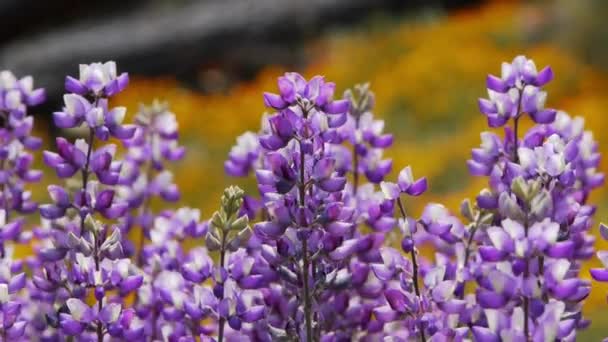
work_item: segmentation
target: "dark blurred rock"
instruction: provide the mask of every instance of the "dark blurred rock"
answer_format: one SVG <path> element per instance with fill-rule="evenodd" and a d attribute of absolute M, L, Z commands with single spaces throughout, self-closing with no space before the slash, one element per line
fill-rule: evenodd
<path fill-rule="evenodd" d="M 41 23 L 43 30 L 34 34 L 17 35 L 17 39 L 0 45 L 0 65 L 20 75 L 29 74 L 35 76 L 38 85 L 46 87 L 52 97 L 61 93 L 64 74 L 77 75 L 77 64 L 113 59 L 119 63 L 119 68 L 135 74 L 152 75 L 174 74 L 183 79 L 196 79 L 198 67 L 205 63 L 229 64 L 246 73 L 268 63 L 286 63 L 298 61 L 298 43 L 334 23 L 365 17 L 371 10 L 385 8 L 395 9 L 406 6 L 425 5 L 426 1 L 368 0 L 223 0 L 195 1 L 190 0 L 168 1 L 105 1 L 103 7 L 96 1 L 59 0 L 55 2 L 34 0 L 8 0 L 0 8 L 0 16 L 21 9 L 26 23 L 43 16 L 46 9 L 52 15 L 62 8 L 72 14 L 69 18 L 57 14 L 57 20 L 64 18 L 61 23 L 48 27 Z"/>

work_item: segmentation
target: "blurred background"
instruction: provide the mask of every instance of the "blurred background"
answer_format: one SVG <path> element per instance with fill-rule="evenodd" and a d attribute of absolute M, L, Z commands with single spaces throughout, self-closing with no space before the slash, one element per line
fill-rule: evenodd
<path fill-rule="evenodd" d="M 110 0 L 100 1 L 60 0 L 1 0 L 0 5 L 0 66 L 21 75 L 34 75 L 37 86 L 47 87 L 49 102 L 35 110 L 38 134 L 45 137 L 49 148 L 57 132 L 52 127 L 49 114 L 60 107 L 64 76 L 78 74 L 78 64 L 112 59 L 118 62 L 119 71 L 129 71 L 132 84 L 113 103 L 127 106 L 132 116 L 140 104 L 158 99 L 168 101 L 180 122 L 182 142 L 189 148 L 186 159 L 175 167 L 176 179 L 183 192 L 183 205 L 201 208 L 205 217 L 214 211 L 222 188 L 234 182 L 254 194 L 256 190 L 252 180 L 230 179 L 223 174 L 223 162 L 237 135 L 247 130 L 257 131 L 263 111 L 262 91 L 276 89 L 276 78 L 287 70 L 299 71 L 308 78 L 319 73 L 337 84 L 339 93 L 355 84 L 369 81 L 377 97 L 376 114 L 386 121 L 386 130 L 395 134 L 395 145 L 390 151 L 395 170 L 411 164 L 416 174 L 429 176 L 430 191 L 409 206 L 417 214 L 428 201 L 441 202 L 456 212 L 461 199 L 474 196 L 485 184 L 484 179 L 469 177 L 465 163 L 486 125 L 476 106 L 476 99 L 485 95 L 485 74 L 500 72 L 500 63 L 522 53 L 535 60 L 538 66 L 552 65 L 556 78 L 548 86 L 548 106 L 585 117 L 587 129 L 592 129 L 603 151 L 608 152 L 608 117 L 608 27 L 604 23 L 608 10 L 608 0 L 504 1 L 458 0 L 315 0 L 297 1 L 275 0 Z M 594 341 L 608 335 L 608 316 L 600 314 L 608 307 L 606 300 L 607 286 L 595 285 L 584 312 L 595 321 L 580 339 Z M 608 191 L 600 188 L 591 199 L 599 206 L 597 220 L 608 219 Z M 35 191 L 39 200 L 46 201 L 46 191 Z M 56 181 L 50 172 L 44 183 Z M 593 259 L 585 268 L 599 264 Z M 597 248 L 608 248 L 599 241 Z"/>

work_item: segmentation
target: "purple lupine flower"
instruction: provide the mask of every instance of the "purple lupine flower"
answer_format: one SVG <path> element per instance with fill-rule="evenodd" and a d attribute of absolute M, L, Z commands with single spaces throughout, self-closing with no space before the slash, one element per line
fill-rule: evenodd
<path fill-rule="evenodd" d="M 57 139 L 57 153 L 45 151 L 44 162 L 54 169 L 60 178 L 80 177 L 78 185 L 65 187 L 53 185 L 48 188 L 53 203 L 40 206 L 41 217 L 50 220 L 49 232 L 36 231 L 43 240 L 37 251 L 40 260 L 34 273 L 32 294 L 45 298 L 47 304 L 67 308 L 65 312 L 49 313 L 47 323 L 35 325 L 36 334 L 49 334 L 61 338 L 83 333 L 86 339 L 92 330 L 98 341 L 102 341 L 106 334 L 116 337 L 129 336 L 138 337 L 141 326 L 132 320 L 133 310 L 120 304 L 129 293 L 135 292 L 144 283 L 141 271 L 125 258 L 120 228 L 112 224 L 99 222 L 96 217 L 100 215 L 109 220 L 115 220 L 125 215 L 129 204 L 117 197 L 115 186 L 119 180 L 122 164 L 116 157 L 116 146 L 109 144 L 93 149 L 95 138 L 104 141 L 111 135 L 119 139 L 130 139 L 134 134 L 135 126 L 122 124 L 126 109 L 119 107 L 110 110 L 107 105 L 108 97 L 116 93 L 127 74 L 116 77 L 114 63 L 102 65 L 81 66 L 81 85 L 87 90 L 77 89 L 75 82 L 68 82 L 68 91 L 77 92 L 64 96 L 65 107 L 63 112 L 54 113 L 55 124 L 60 127 L 74 127 L 84 123 L 89 129 L 88 140 L 79 139 L 73 144 L 62 138 Z M 90 295 L 95 299 L 95 305 L 90 308 L 83 300 Z"/>
<path fill-rule="evenodd" d="M 232 176 L 239 177 L 247 176 L 251 170 L 257 168 L 259 162 L 260 148 L 258 137 L 254 132 L 246 132 L 237 138 L 237 143 L 230 151 L 228 160 L 224 164 L 226 173 Z"/>
<path fill-rule="evenodd" d="M 414 180 L 412 172 L 411 167 L 408 166 L 400 171 L 397 183 L 386 182 L 382 182 L 381 185 L 382 190 L 387 198 L 388 199 L 393 200 L 399 197 L 403 193 L 407 194 L 411 196 L 418 196 L 425 192 L 427 188 L 427 181 L 425 177 L 419 178 L 421 179 Z"/>
<path fill-rule="evenodd" d="M 111 136 L 121 139 L 129 139 L 135 134 L 135 126 L 123 124 L 126 112 L 125 107 L 108 108 L 108 99 L 124 89 L 128 83 L 128 75 L 124 73 L 117 77 L 116 72 L 116 64 L 111 61 L 104 64 L 98 63 L 80 66 L 80 80 L 67 76 L 66 81 L 66 89 L 69 93 L 64 96 L 64 107 L 62 111 L 55 112 L 53 116 L 55 124 L 60 128 L 68 128 L 77 127 L 85 123 L 89 130 L 91 135 L 95 135 L 99 139 L 105 141 Z"/>
<path fill-rule="evenodd" d="M 341 139 L 349 142 L 352 146 L 352 154 L 353 164 L 351 168 L 353 175 L 353 190 L 356 191 L 359 185 L 359 175 L 364 174 L 371 183 L 380 183 L 391 170 L 392 166 L 392 160 L 383 158 L 383 150 L 391 146 L 393 141 L 393 135 L 384 133 L 384 120 L 375 120 L 372 110 L 375 104 L 374 95 L 369 88 L 369 84 L 363 84 L 361 85 L 356 85 L 353 90 L 346 90 L 344 97 L 350 101 L 350 109 L 345 123 L 338 130 Z"/>
<path fill-rule="evenodd" d="M 504 140 L 491 133 L 482 133 L 482 147 L 474 150 L 468 165 L 472 175 L 488 176 L 490 189 L 483 190 L 477 198 L 477 206 L 482 210 L 493 211 L 486 221 L 487 227 L 476 239 L 480 261 L 470 270 L 479 284 L 476 294 L 477 303 L 486 309 L 480 319 L 473 323 L 473 334 L 477 339 L 504 339 L 502 329 L 509 330 L 524 339 L 570 338 L 589 324 L 580 313 L 580 303 L 590 292 L 589 282 L 579 278 L 580 262 L 593 254 L 593 238 L 589 233 L 594 207 L 586 203 L 590 191 L 603 182 L 603 174 L 596 171 L 599 155 L 590 133 L 584 133 L 582 118 L 572 119 L 567 114 L 544 108 L 546 93 L 539 88 L 554 77 L 549 66 L 537 73 L 533 62 L 520 56 L 511 64 L 503 64 L 502 78 L 489 76 L 487 82 L 490 100 L 480 99 L 480 110 L 486 115 L 490 126 L 503 126 L 513 117 L 513 129 L 506 127 Z M 537 124 L 520 138 L 518 135 L 518 117 L 527 112 Z M 495 324 L 496 317 L 518 317 L 521 323 L 516 327 Z M 543 320 L 549 325 L 546 330 L 535 323 Z M 470 219 L 475 216 L 467 209 Z M 565 321 L 563 329 L 558 325 Z"/>
<path fill-rule="evenodd" d="M 533 61 L 523 56 L 517 56 L 512 63 L 503 63 L 501 77 L 488 75 L 486 82 L 489 99 L 479 99 L 478 103 L 480 111 L 487 116 L 489 127 L 498 127 L 503 126 L 512 118 L 517 119 L 523 113 L 527 113 L 536 123 L 551 123 L 555 120 L 556 110 L 544 109 L 547 93 L 539 89 L 553 79 L 553 70 L 548 66 L 538 72 Z"/>
<path fill-rule="evenodd" d="M 65 82 L 65 89 L 71 93 L 82 95 L 88 95 L 98 97 L 110 97 L 124 90 L 128 84 L 129 78 L 127 73 L 117 74 L 117 67 L 115 62 L 111 61 L 104 63 L 93 63 L 88 65 L 82 64 L 80 66 L 78 79 L 67 75 Z"/>
<path fill-rule="evenodd" d="M 279 304 L 267 313 L 273 328 L 271 334 L 276 337 L 292 333 L 303 338 L 313 338 L 312 318 L 314 288 L 327 287 L 326 292 L 317 294 L 326 303 L 333 303 L 334 289 L 349 281 L 350 277 L 343 277 L 348 273 L 331 258 L 344 260 L 373 246 L 373 242 L 359 242 L 358 237 L 348 243 L 342 241 L 353 236 L 353 209 L 345 205 L 342 194 L 346 183 L 344 175 L 346 168 L 340 150 L 332 147 L 342 141 L 339 130 L 347 120 L 348 100 L 332 100 L 334 85 L 323 81 L 320 76 L 307 81 L 297 74 L 287 74 L 279 80 L 280 95 L 265 94 L 266 105 L 279 111 L 267 117 L 268 129 L 263 129 L 259 138 L 262 149 L 260 167 L 255 171 L 268 219 L 255 225 L 256 238 L 262 241 L 261 259 L 268 265 L 260 269 L 262 277 L 273 281 L 272 288 L 286 298 L 296 295 L 302 299 L 289 305 L 290 310 L 301 310 L 304 314 L 291 323 L 288 312 L 279 310 L 284 304 Z M 323 258 L 317 261 L 318 266 L 328 278 L 310 271 L 310 256 L 316 252 L 321 254 L 321 249 L 332 256 Z M 317 302 L 319 312 L 329 319 L 335 310 L 331 307 Z M 278 262 L 286 257 L 304 260 L 304 271 L 290 261 L 286 264 Z"/>
<path fill-rule="evenodd" d="M 136 131 L 132 138 L 123 142 L 127 149 L 126 155 L 121 170 L 117 190 L 118 196 L 129 204 L 129 215 L 123 218 L 122 226 L 123 234 L 127 235 L 135 225 L 141 228 L 140 240 L 137 247 L 139 254 L 137 258 L 139 265 L 143 263 L 142 256 L 144 239 L 150 238 L 150 230 L 155 218 L 150 208 L 152 202 L 156 197 L 169 202 L 175 202 L 179 200 L 180 194 L 179 190 L 173 179 L 173 175 L 166 167 L 166 163 L 181 160 L 185 154 L 185 149 L 178 145 L 178 126 L 175 116 L 165 103 L 155 102 L 150 106 L 142 106 L 136 116 Z M 135 253 L 135 248 L 129 240 L 123 242 L 127 246 L 129 255 Z"/>
<path fill-rule="evenodd" d="M 335 84 L 331 82 L 326 82 L 322 76 L 316 76 L 307 81 L 299 74 L 291 72 L 286 74 L 278 79 L 279 94 L 264 93 L 264 102 L 266 106 L 278 110 L 282 110 L 288 107 L 305 103 L 313 105 L 322 111 L 328 114 L 343 114 L 348 110 L 349 106 L 348 100 L 333 100 Z"/>
<path fill-rule="evenodd" d="M 26 189 L 26 184 L 39 181 L 43 173 L 32 168 L 34 159 L 30 151 L 38 149 L 41 145 L 41 139 L 32 136 L 34 118 L 28 115 L 28 107 L 37 105 L 44 101 L 45 93 L 43 89 L 34 89 L 31 75 L 18 80 L 10 71 L 1 71 L 0 76 L 0 116 L 3 123 L 0 129 L 0 202 L 0 241 L 0 313 L 2 317 L 2 325 L 0 329 L 0 335 L 4 339 L 26 340 L 26 328 L 29 322 L 28 308 L 34 305 L 21 295 L 27 283 L 23 260 L 13 260 L 12 256 L 15 245 L 8 242 L 27 243 L 32 237 L 31 232 L 25 230 L 25 215 L 36 211 L 37 205 L 32 199 L 32 193 Z"/>
<path fill-rule="evenodd" d="M 26 183 L 37 182 L 42 178 L 42 171 L 32 169 L 33 157 L 29 151 L 37 149 L 41 146 L 41 140 L 31 135 L 34 121 L 32 116 L 27 115 L 27 107 L 37 105 L 44 101 L 45 93 L 43 89 L 34 89 L 32 76 L 28 76 L 18 80 L 10 71 L 1 71 L 0 76 L 0 115 L 4 123 L 0 129 L 0 157 L 2 161 L 0 167 L 0 224 L 3 228 L 0 237 L 0 256 L 4 256 L 5 241 L 13 240 L 18 241 L 27 239 L 26 235 L 22 233 L 24 218 L 18 215 L 31 213 L 37 209 L 37 204 L 32 201 L 31 194 L 25 187 Z"/>

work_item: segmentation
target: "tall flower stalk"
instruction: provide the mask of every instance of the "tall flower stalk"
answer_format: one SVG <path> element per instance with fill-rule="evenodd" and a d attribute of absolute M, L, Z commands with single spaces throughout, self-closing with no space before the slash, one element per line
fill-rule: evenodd
<path fill-rule="evenodd" d="M 106 334 L 116 337 L 124 336 L 124 329 L 114 330 L 113 325 L 121 318 L 132 316 L 132 311 L 124 307 L 122 298 L 142 285 L 143 278 L 124 256 L 119 228 L 97 221 L 96 214 L 112 221 L 121 217 L 127 212 L 127 204 L 116 197 L 114 186 L 118 183 L 122 163 L 115 159 L 116 145 L 106 145 L 94 149 L 96 140 L 105 141 L 112 137 L 124 140 L 130 139 L 135 133 L 135 126 L 122 124 L 127 109 L 122 107 L 108 108 L 108 99 L 124 89 L 128 81 L 127 74 L 116 75 L 116 65 L 112 62 L 81 65 L 79 79 L 66 77 L 66 88 L 69 93 L 64 96 L 64 109 L 53 114 L 55 124 L 60 128 L 72 128 L 84 125 L 88 131 L 86 140 L 78 139 L 73 144 L 63 138 L 56 139 L 58 153 L 45 151 L 44 160 L 47 165 L 54 169 L 59 177 L 67 179 L 77 175 L 81 176 L 81 186 L 70 185 L 68 189 L 55 185 L 48 186 L 53 203 L 40 206 L 41 217 L 52 221 L 50 229 L 57 230 L 49 235 L 48 245 L 39 251 L 40 258 L 45 262 L 43 271 L 37 275 L 36 285 L 39 290 L 54 293 L 55 297 L 48 297 L 58 305 L 67 305 L 67 312 L 58 314 L 59 336 L 73 336 L 92 330 L 98 341 L 103 341 Z M 92 308 L 83 301 L 90 293 L 96 302 Z M 67 281 L 51 277 L 50 269 L 64 275 Z M 108 290 L 118 290 L 119 298 L 107 298 Z"/>
<path fill-rule="evenodd" d="M 29 307 L 35 303 L 25 303 L 19 294 L 28 282 L 22 260 L 13 259 L 14 244 L 28 243 L 32 234 L 25 230 L 25 219 L 23 215 L 35 213 L 38 205 L 32 201 L 30 192 L 26 188 L 26 184 L 39 181 L 42 175 L 41 171 L 32 169 L 34 157 L 30 152 L 40 148 L 42 140 L 32 135 L 34 120 L 28 113 L 28 108 L 44 102 L 45 94 L 43 89 L 34 89 L 32 76 L 17 79 L 10 71 L 1 71 L 0 76 L 0 226 L 0 310 L 4 322 L 0 328 L 0 336 L 2 340 L 17 339 L 24 339 L 27 325 L 27 311 L 21 308 L 26 305 Z"/>
<path fill-rule="evenodd" d="M 135 117 L 135 124 L 137 128 L 132 138 L 125 141 L 126 155 L 122 167 L 118 190 L 118 195 L 129 204 L 130 214 L 125 217 L 122 224 L 123 236 L 127 235 L 133 226 L 140 227 L 139 239 L 136 246 L 130 248 L 129 253 L 136 253 L 134 259 L 140 267 L 145 263 L 143 254 L 145 241 L 150 238 L 150 231 L 155 219 L 151 206 L 155 198 L 159 198 L 167 202 L 176 203 L 180 198 L 180 192 L 173 180 L 173 175 L 167 168 L 166 163 L 179 161 L 184 157 L 185 149 L 178 145 L 178 122 L 166 103 L 155 101 L 149 106 L 141 105 L 139 111 Z M 130 241 L 125 238 L 124 244 L 129 247 Z"/>
<path fill-rule="evenodd" d="M 503 63 L 501 77 L 487 76 L 489 99 L 479 99 L 479 107 L 491 127 L 505 126 L 512 119 L 514 128 L 505 130 L 505 137 L 503 141 L 492 133 L 482 132 L 482 147 L 473 150 L 473 159 L 467 163 L 472 174 L 489 176 L 491 189 L 483 191 L 476 200 L 480 209 L 494 211 L 493 223 L 485 230 L 486 242 L 480 242 L 479 253 L 483 263 L 480 270 L 486 277 L 478 279 L 479 287 L 476 294 L 479 305 L 521 323 L 511 327 L 491 325 L 473 327 L 473 334 L 478 340 L 504 334 L 505 329 L 512 329 L 513 336 L 520 336 L 524 339 L 558 339 L 570 338 L 587 325 L 580 315 L 580 302 L 589 294 L 589 282 L 578 278 L 579 262 L 590 257 L 593 241 L 588 233 L 594 208 L 586 203 L 587 194 L 603 182 L 603 175 L 596 173 L 598 159 L 594 154 L 594 142 L 582 131 L 582 125 L 573 126 L 574 121 L 567 114 L 544 108 L 547 95 L 541 88 L 552 79 L 553 73 L 549 66 L 537 72 L 534 62 L 519 55 L 510 63 Z M 521 137 L 519 133 L 519 123 L 526 114 L 538 124 Z M 559 329 L 546 329 L 547 325 Z"/>

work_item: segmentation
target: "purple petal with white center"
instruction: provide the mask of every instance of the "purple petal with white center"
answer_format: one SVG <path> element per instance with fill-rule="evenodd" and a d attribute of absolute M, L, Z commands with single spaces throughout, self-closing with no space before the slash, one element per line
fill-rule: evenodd
<path fill-rule="evenodd" d="M 500 78 L 493 75 L 488 75 L 486 78 L 486 86 L 487 88 L 497 92 L 502 93 L 506 92 L 509 88 L 507 84 Z"/>
<path fill-rule="evenodd" d="M 335 100 L 325 105 L 323 109 L 328 114 L 340 114 L 344 113 L 348 111 L 350 107 L 350 100 L 346 100 L 342 99 L 344 100 Z"/>
<path fill-rule="evenodd" d="M 396 222 L 395 218 L 384 216 L 379 219 L 375 221 L 372 223 L 372 227 L 375 231 L 382 232 L 387 232 L 394 228 Z"/>
<path fill-rule="evenodd" d="M 462 300 L 455 299 L 451 299 L 443 302 L 437 304 L 441 309 L 443 311 L 449 314 L 459 314 L 463 312 L 464 309 L 465 311 L 466 305 L 466 301 Z"/>
<path fill-rule="evenodd" d="M 545 162 L 545 168 L 547 172 L 547 174 L 553 177 L 557 177 L 558 176 L 565 171 L 566 165 L 562 155 L 556 154 L 549 156 Z"/>
<path fill-rule="evenodd" d="M 259 137 L 259 141 L 261 146 L 266 149 L 271 151 L 275 151 L 285 146 L 288 143 L 279 137 L 273 134 L 269 134 L 267 135 L 263 135 Z"/>
<path fill-rule="evenodd" d="M 392 310 L 390 306 L 386 305 L 384 306 L 378 307 L 373 309 L 373 313 L 375 318 L 379 321 L 384 323 L 389 322 L 395 321 L 398 317 L 399 316 L 398 312 Z"/>
<path fill-rule="evenodd" d="M 552 80 L 554 76 L 553 72 L 551 67 L 548 66 L 539 71 L 533 83 L 535 86 L 540 87 L 546 84 Z"/>
<path fill-rule="evenodd" d="M 81 121 L 81 118 L 68 114 L 64 112 L 54 112 L 53 115 L 53 120 L 56 126 L 60 128 L 71 128 L 75 127 L 79 125 Z"/>
<path fill-rule="evenodd" d="M 382 264 L 378 264 L 374 263 L 375 264 L 371 264 L 371 269 L 375 276 L 379 279 L 383 281 L 387 281 L 391 279 L 395 273 L 395 271 L 387 266 Z"/>
<path fill-rule="evenodd" d="M 579 153 L 579 146 L 576 141 L 572 141 L 568 142 L 564 150 L 564 154 L 566 162 L 571 162 L 575 160 Z"/>
<path fill-rule="evenodd" d="M 28 325 L 28 322 L 24 321 L 16 321 L 11 327 L 7 329 L 6 334 L 8 336 L 6 336 L 8 340 L 12 340 L 16 339 L 18 340 L 24 336 L 26 326 Z"/>
<path fill-rule="evenodd" d="M 263 275 L 250 275 L 244 277 L 239 280 L 239 286 L 243 289 L 256 289 L 260 287 L 265 281 L 265 279 Z"/>
<path fill-rule="evenodd" d="M 79 322 L 86 323 L 92 322 L 95 318 L 95 314 L 92 309 L 78 298 L 70 298 L 65 302 L 68 308 L 73 319 Z"/>
<path fill-rule="evenodd" d="M 498 309 L 503 307 L 507 304 L 507 300 L 504 296 L 494 292 L 481 289 L 476 290 L 476 298 L 478 303 L 482 308 L 491 309 Z"/>
<path fill-rule="evenodd" d="M 289 104 L 279 95 L 271 93 L 265 93 L 263 94 L 264 102 L 265 106 L 279 110 L 286 108 Z"/>
<path fill-rule="evenodd" d="M 313 165 L 313 170 L 312 175 L 313 179 L 325 179 L 330 177 L 333 172 L 335 168 L 335 160 L 331 158 L 325 158 L 316 162 L 314 166 Z"/>
<path fill-rule="evenodd" d="M 438 303 L 440 302 L 444 302 L 450 299 L 453 295 L 454 291 L 456 288 L 456 283 L 453 281 L 442 281 L 433 288 L 431 292 L 431 295 L 434 301 Z"/>
<path fill-rule="evenodd" d="M 320 86 L 318 95 L 315 102 L 317 106 L 323 106 L 332 99 L 335 91 L 335 83 L 331 82 L 326 82 Z"/>
<path fill-rule="evenodd" d="M 61 313 L 60 316 L 60 322 L 59 322 L 62 332 L 68 335 L 72 336 L 81 334 L 84 331 L 85 325 L 71 318 L 70 315 Z"/>
<path fill-rule="evenodd" d="M 108 152 L 104 152 L 102 153 L 95 153 L 92 159 L 91 160 L 91 169 L 93 172 L 97 172 L 102 170 L 106 170 L 110 167 L 112 160 L 112 155 Z"/>
<path fill-rule="evenodd" d="M 332 178 L 321 180 L 323 181 L 318 182 L 318 186 L 323 190 L 327 192 L 337 192 L 343 190 L 346 183 L 346 178 L 342 177 L 330 177 Z"/>
<path fill-rule="evenodd" d="M 16 239 L 21 232 L 22 230 L 23 223 L 23 219 L 18 219 L 13 221 L 6 224 L 2 229 L 0 233 L 0 235 L 4 241 Z"/>
<path fill-rule="evenodd" d="M 496 127 L 500 127 L 504 126 L 507 122 L 509 118 L 506 116 L 499 115 L 495 114 L 488 114 L 487 117 L 488 126 L 495 128 Z"/>
<path fill-rule="evenodd" d="M 385 134 L 383 135 L 374 137 L 371 141 L 370 143 L 373 147 L 377 148 L 381 148 L 383 149 L 387 148 L 391 146 L 394 140 L 393 135 L 389 134 Z"/>
<path fill-rule="evenodd" d="M 550 109 L 545 109 L 540 111 L 532 113 L 531 116 L 534 121 L 535 122 L 541 124 L 549 124 L 554 122 L 556 117 L 556 110 Z"/>
<path fill-rule="evenodd" d="M 70 197 L 65 189 L 57 185 L 49 185 L 48 187 L 49 195 L 51 196 L 51 200 L 56 204 L 61 207 L 66 207 L 70 205 Z"/>
<path fill-rule="evenodd" d="M 352 224 L 347 222 L 337 221 L 335 222 L 329 223 L 326 228 L 327 231 L 331 234 L 338 237 L 344 236 L 347 232 L 349 232 L 352 226 Z"/>
<path fill-rule="evenodd" d="M 46 248 L 39 251 L 38 254 L 42 260 L 50 262 L 54 262 L 60 260 L 64 258 L 68 250 L 64 249 L 56 248 L 49 247 L 51 248 Z"/>
<path fill-rule="evenodd" d="M 433 222 L 425 225 L 426 230 L 430 233 L 434 235 L 438 235 L 439 236 L 448 233 L 452 227 L 452 223 L 442 222 Z"/>
<path fill-rule="evenodd" d="M 472 333 L 474 337 L 475 341 L 488 342 L 499 342 L 501 341 L 500 337 L 493 332 L 489 329 L 484 327 L 477 326 L 473 326 L 472 329 Z"/>
<path fill-rule="evenodd" d="M 123 216 L 129 208 L 127 203 L 123 202 L 119 202 L 121 203 L 115 203 L 111 206 L 105 210 L 101 211 L 101 213 L 105 218 L 112 219 L 116 219 Z"/>
<path fill-rule="evenodd" d="M 384 181 L 380 183 L 380 186 L 385 198 L 389 200 L 394 200 L 398 198 L 399 198 L 401 192 L 400 188 L 397 184 Z"/>
<path fill-rule="evenodd" d="M 264 238 L 277 238 L 281 236 L 285 232 L 286 228 L 274 222 L 268 221 L 258 223 L 254 226 L 254 230 L 257 235 Z"/>
<path fill-rule="evenodd" d="M 524 238 L 525 234 L 525 230 L 523 226 L 518 222 L 511 219 L 506 219 L 502 221 L 502 227 L 506 233 L 510 236 L 511 239 L 516 240 Z"/>
<path fill-rule="evenodd" d="M 559 300 L 566 300 L 570 297 L 574 295 L 577 291 L 579 287 L 579 279 L 574 278 L 572 279 L 565 279 L 560 282 L 553 287 L 552 291 L 555 298 Z"/>
<path fill-rule="evenodd" d="M 104 190 L 97 194 L 96 198 L 95 207 L 96 210 L 104 210 L 110 207 L 112 203 L 114 196 L 114 191 L 110 189 L 104 189 Z"/>
<path fill-rule="evenodd" d="M 498 198 L 494 194 L 487 192 L 489 193 L 483 193 L 478 195 L 476 198 L 477 205 L 482 209 L 485 209 L 490 210 L 498 208 Z"/>
<path fill-rule="evenodd" d="M 606 269 L 600 269 L 596 268 L 594 269 L 590 269 L 590 271 L 589 271 L 593 279 L 600 282 L 608 282 L 608 270 Z"/>
<path fill-rule="evenodd" d="M 396 311 L 400 313 L 405 313 L 408 309 L 412 304 L 401 291 L 394 289 L 387 289 L 384 294 L 391 308 Z"/>
<path fill-rule="evenodd" d="M 375 168 L 366 170 L 365 174 L 369 181 L 373 183 L 380 183 L 384 178 L 390 171 L 392 167 L 392 160 L 388 159 L 378 162 Z"/>
<path fill-rule="evenodd" d="M 426 177 L 422 177 L 414 182 L 405 192 L 410 195 L 413 196 L 418 196 L 424 193 L 427 189 L 427 181 Z"/>
<path fill-rule="evenodd" d="M 258 305 L 250 308 L 246 311 L 240 316 L 243 321 L 249 323 L 251 323 L 259 320 L 263 318 L 265 314 L 265 307 L 262 305 Z"/>
<path fill-rule="evenodd" d="M 105 305 L 99 313 L 99 319 L 106 324 L 110 324 L 116 322 L 118 319 L 122 310 L 122 308 L 121 304 L 115 303 L 110 303 Z"/>
<path fill-rule="evenodd" d="M 84 95 L 88 92 L 88 89 L 78 80 L 70 76 L 67 76 L 65 80 L 65 89 L 69 92 Z"/>
<path fill-rule="evenodd" d="M 556 258 L 570 258 L 573 256 L 575 247 L 573 241 L 565 240 L 567 241 L 561 241 L 554 244 L 548 247 L 548 248 L 545 252 L 549 257 Z"/>
<path fill-rule="evenodd" d="M 136 290 L 142 286 L 143 282 L 143 276 L 139 275 L 132 275 L 134 276 L 129 276 L 120 283 L 120 289 L 122 293 L 128 293 Z"/>
<path fill-rule="evenodd" d="M 566 320 L 561 320 L 559 323 L 557 338 L 562 339 L 563 339 L 570 335 L 574 330 L 576 326 L 576 320 L 574 319 L 568 319 Z"/>
<path fill-rule="evenodd" d="M 122 140 L 129 139 L 133 137 L 135 133 L 136 129 L 136 126 L 132 125 L 118 125 L 114 126 L 110 126 L 110 133 L 115 137 Z"/>
<path fill-rule="evenodd" d="M 478 101 L 478 107 L 481 113 L 485 114 L 489 114 L 496 113 L 497 109 L 495 105 L 492 101 L 483 98 L 479 98 Z"/>
<path fill-rule="evenodd" d="M 398 176 L 398 180 L 397 183 L 402 191 L 404 191 L 408 189 L 414 182 L 414 180 L 412 170 L 410 166 L 407 166 L 401 170 Z"/>
<path fill-rule="evenodd" d="M 479 253 L 482 259 L 483 260 L 489 262 L 495 262 L 503 260 L 508 254 L 505 252 L 499 250 L 491 246 L 480 246 L 478 250 Z"/>
<path fill-rule="evenodd" d="M 280 95 L 285 101 L 289 103 L 293 103 L 295 101 L 295 97 L 296 91 L 294 83 L 286 77 L 283 76 L 278 78 L 278 86 Z"/>
<path fill-rule="evenodd" d="M 26 277 L 25 273 L 19 273 L 11 278 L 9 283 L 8 286 L 8 292 L 10 293 L 14 293 L 24 288 L 26 284 Z"/>
<path fill-rule="evenodd" d="M 164 200 L 168 202 L 175 202 L 179 201 L 181 197 L 181 193 L 178 188 L 176 184 L 171 184 L 161 191 L 160 194 L 163 199 Z"/>
<path fill-rule="evenodd" d="M 100 172 L 96 172 L 99 182 L 105 185 L 116 185 L 118 182 L 119 178 L 119 174 L 115 172 L 103 171 L 98 171 Z"/>
<path fill-rule="evenodd" d="M 62 208 L 56 205 L 48 204 L 44 204 L 39 207 L 40 213 L 42 217 L 51 220 L 59 218 L 64 216 L 65 214 L 65 208 Z"/>
<path fill-rule="evenodd" d="M 514 242 L 501 227 L 496 227 L 495 226 L 487 228 L 487 234 L 495 248 L 501 251 L 506 252 L 512 252 L 514 249 Z"/>

